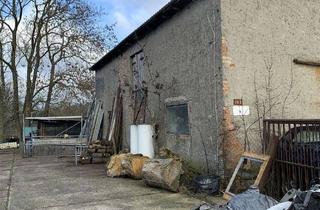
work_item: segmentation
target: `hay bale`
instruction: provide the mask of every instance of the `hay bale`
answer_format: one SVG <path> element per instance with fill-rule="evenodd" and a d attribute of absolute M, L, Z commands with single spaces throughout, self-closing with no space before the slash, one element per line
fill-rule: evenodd
<path fill-rule="evenodd" d="M 120 155 L 116 155 L 112 156 L 109 162 L 106 167 L 107 167 L 107 176 L 110 177 L 130 177 L 136 179 L 142 179 L 142 169 L 145 162 L 145 161 L 149 159 L 148 157 L 143 156 L 140 154 L 135 155 L 133 154 L 118 154 Z"/>
<path fill-rule="evenodd" d="M 150 186 L 165 189 L 174 192 L 178 192 L 180 184 L 180 178 L 181 174 L 183 174 L 181 161 L 175 160 L 177 159 L 155 159 L 146 161 L 143 167 L 142 172 L 142 176 L 145 183 Z"/>

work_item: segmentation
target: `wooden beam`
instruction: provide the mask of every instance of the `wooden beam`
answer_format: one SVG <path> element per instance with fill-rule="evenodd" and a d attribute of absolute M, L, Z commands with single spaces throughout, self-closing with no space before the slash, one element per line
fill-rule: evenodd
<path fill-rule="evenodd" d="M 320 67 L 320 62 L 313 61 L 307 60 L 295 59 L 292 61 L 296 64 L 300 65 L 304 65 L 316 67 Z"/>
<path fill-rule="evenodd" d="M 238 172 L 244 161 L 244 157 L 241 157 L 232 176 L 224 193 L 223 198 L 227 200 L 230 200 L 234 195 L 234 194 L 230 192 L 230 190 L 235 179 Z"/>
<path fill-rule="evenodd" d="M 240 168 L 244 162 L 245 159 L 254 161 L 261 162 L 262 164 L 260 167 L 260 169 L 253 186 L 258 187 L 260 186 L 260 182 L 264 177 L 266 172 L 267 172 L 269 164 L 270 164 L 270 156 L 266 155 L 255 154 L 253 153 L 244 152 L 239 161 L 237 165 L 225 191 L 223 197 L 224 199 L 229 200 L 234 196 L 234 193 L 230 192 L 230 190 L 238 173 L 240 169 Z"/>
<path fill-rule="evenodd" d="M 94 141 L 98 140 L 98 137 L 102 123 L 103 118 L 104 116 L 104 112 L 102 108 L 103 107 L 99 107 L 98 113 L 94 128 L 92 137 L 92 141 Z"/>

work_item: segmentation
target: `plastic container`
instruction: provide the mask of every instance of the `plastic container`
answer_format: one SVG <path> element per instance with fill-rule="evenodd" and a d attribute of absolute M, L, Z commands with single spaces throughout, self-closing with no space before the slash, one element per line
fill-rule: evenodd
<path fill-rule="evenodd" d="M 154 154 L 153 135 L 153 127 L 150 125 L 138 125 L 138 152 L 141 154 L 150 158 L 154 158 Z"/>
<path fill-rule="evenodd" d="M 139 153 L 139 149 L 137 148 L 139 148 L 138 137 L 138 126 L 136 125 L 131 125 L 130 128 L 130 153 L 134 154 L 138 154 Z"/>

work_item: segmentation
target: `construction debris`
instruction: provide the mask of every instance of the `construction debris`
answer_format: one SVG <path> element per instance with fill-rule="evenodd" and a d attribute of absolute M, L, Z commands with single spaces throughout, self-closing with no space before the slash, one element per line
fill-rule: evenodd
<path fill-rule="evenodd" d="M 272 198 L 266 195 L 260 193 L 258 189 L 254 187 L 240 194 L 236 195 L 229 201 L 227 205 L 227 209 L 232 210 L 265 210 L 277 204 L 278 204 L 278 202 Z"/>
<path fill-rule="evenodd" d="M 106 167 L 107 167 L 107 176 L 110 177 L 130 177 L 136 179 L 142 179 L 142 170 L 144 163 L 150 158 L 141 155 L 139 154 L 118 154 L 120 155 L 116 155 L 112 156 L 109 162 Z"/>
<path fill-rule="evenodd" d="M 143 167 L 142 172 L 142 176 L 145 183 L 150 186 L 162 188 L 173 192 L 178 192 L 180 184 L 180 178 L 183 173 L 181 161 L 174 159 L 170 158 L 172 159 L 155 159 L 146 161 Z"/>
<path fill-rule="evenodd" d="M 200 204 L 200 205 L 193 208 L 190 210 L 214 210 L 218 209 L 214 206 L 210 204 L 206 203 L 204 203 Z"/>
<path fill-rule="evenodd" d="M 320 185 L 316 184 L 307 191 L 302 191 L 293 189 L 293 190 L 288 191 L 286 195 L 282 198 L 279 205 L 274 206 L 270 209 L 268 210 L 320 210 Z"/>

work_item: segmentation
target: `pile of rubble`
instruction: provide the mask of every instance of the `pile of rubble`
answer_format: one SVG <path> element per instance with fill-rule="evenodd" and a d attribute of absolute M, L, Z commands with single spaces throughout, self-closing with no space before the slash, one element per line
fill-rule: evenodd
<path fill-rule="evenodd" d="M 220 206 L 213 205 L 206 203 L 201 204 L 201 205 L 194 208 L 193 210 L 320 210 L 320 185 L 315 185 L 307 191 L 294 190 L 290 190 L 279 202 L 272 198 L 266 195 L 260 193 L 258 189 L 254 188 L 249 189 L 242 193 L 233 197 L 226 205 Z"/>

